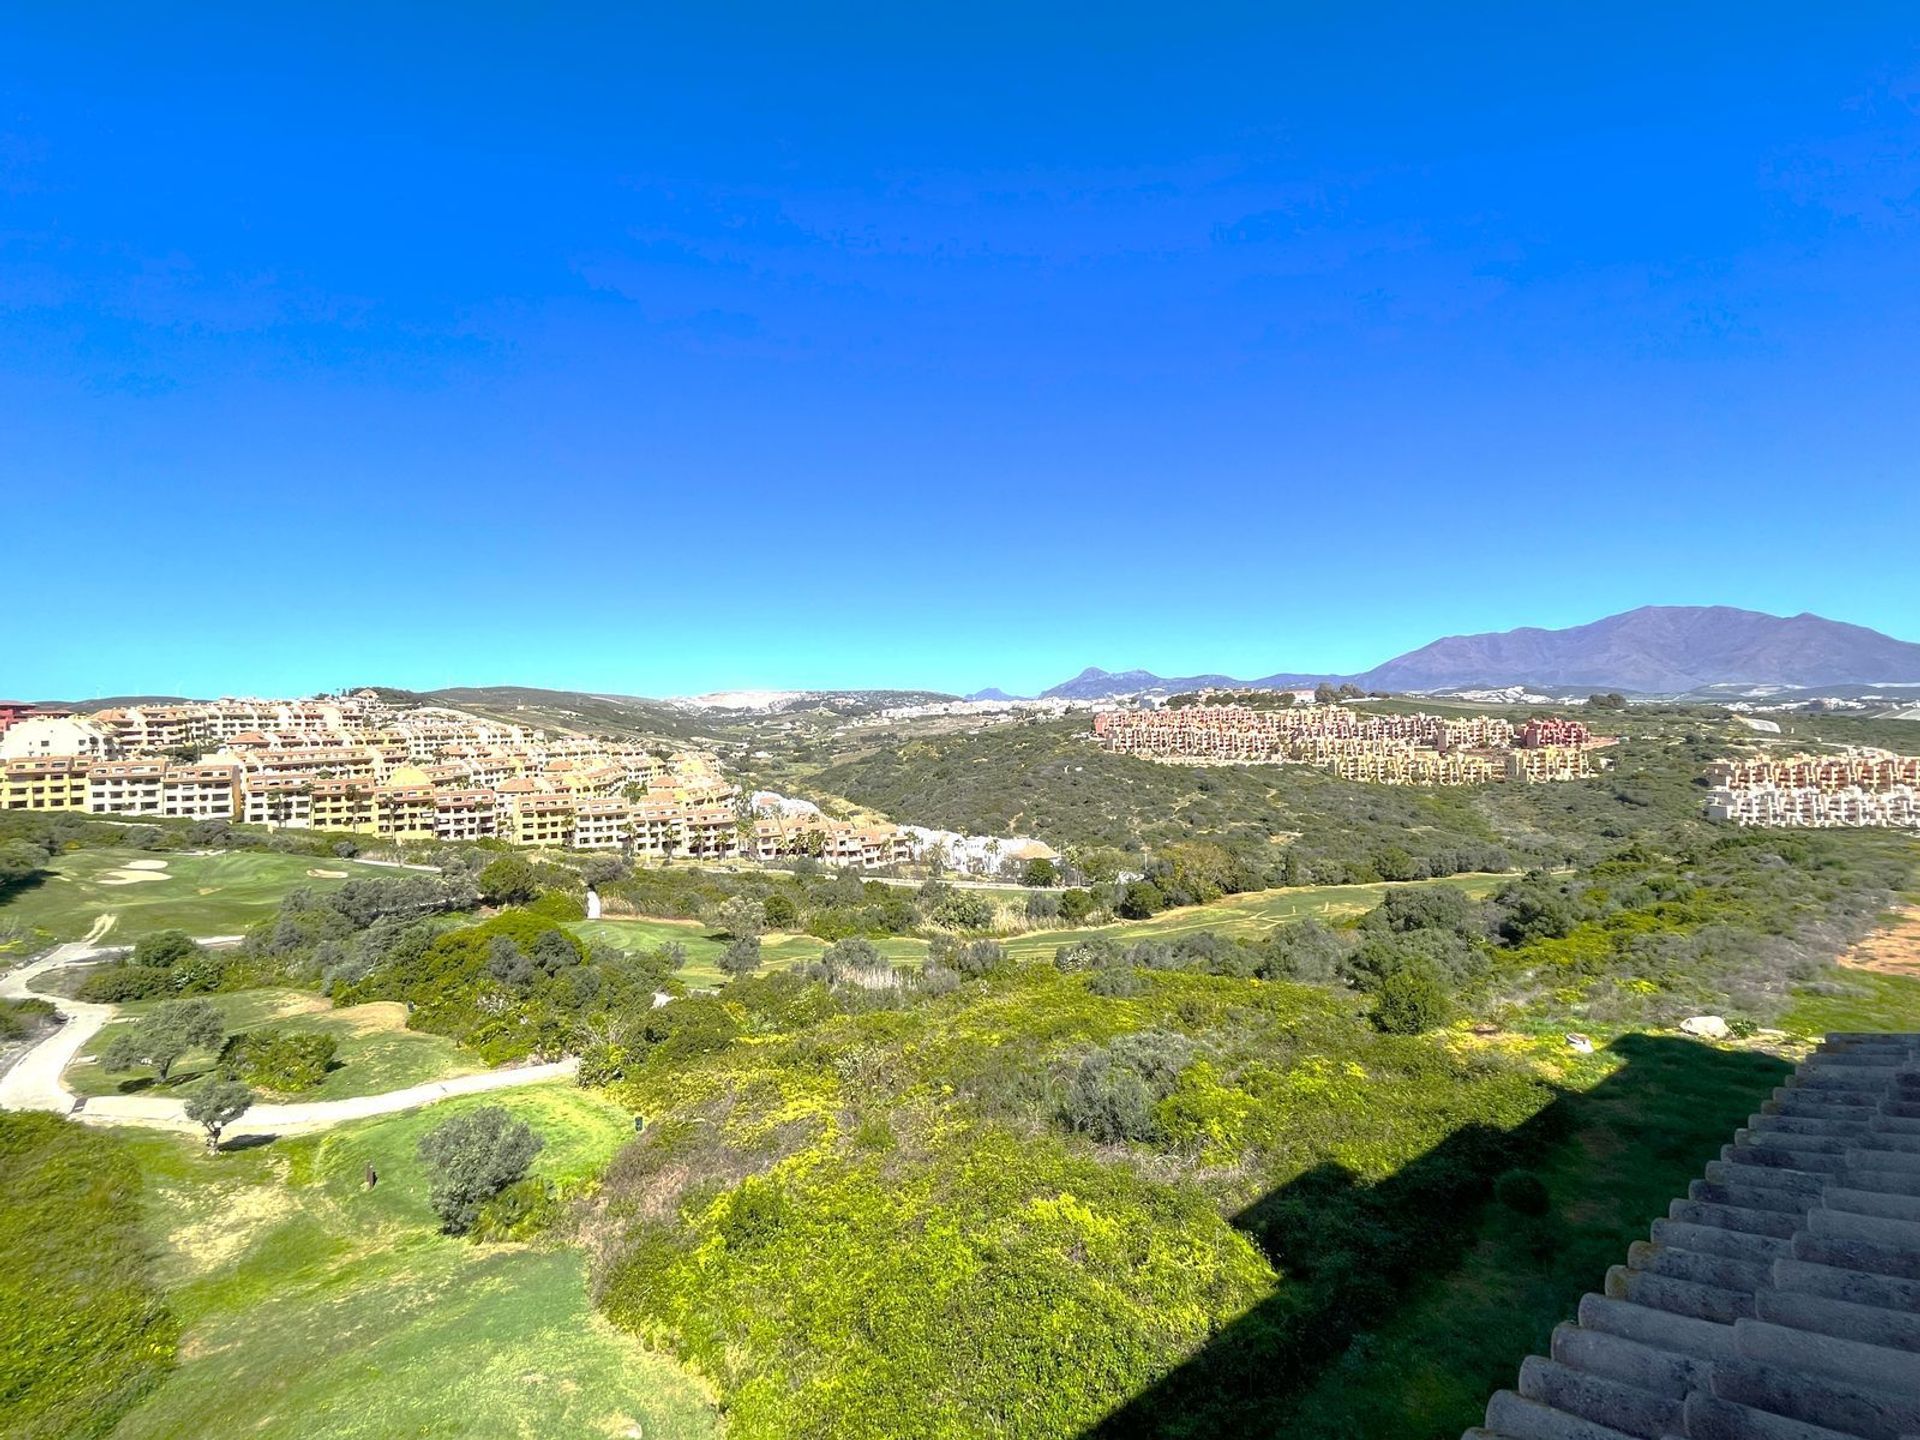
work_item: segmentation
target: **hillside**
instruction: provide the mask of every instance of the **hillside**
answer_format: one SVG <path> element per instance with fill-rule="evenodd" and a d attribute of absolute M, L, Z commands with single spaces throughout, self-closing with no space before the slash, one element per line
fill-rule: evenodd
<path fill-rule="evenodd" d="M 1717 685 L 1836 686 L 1920 682 L 1920 646 L 1869 629 L 1808 614 L 1784 617 L 1721 606 L 1648 606 L 1561 631 L 1527 627 L 1510 631 L 1446 637 L 1353 676 L 1278 673 L 1247 682 L 1216 675 L 1164 678 L 1140 669 L 1114 673 L 1092 668 L 1042 694 L 1084 700 L 1138 692 L 1170 693 L 1203 688 L 1243 686 L 1284 688 L 1324 681 L 1355 683 L 1368 690 L 1414 691 L 1514 685 L 1606 689 L 1647 694 L 1679 694 Z"/>

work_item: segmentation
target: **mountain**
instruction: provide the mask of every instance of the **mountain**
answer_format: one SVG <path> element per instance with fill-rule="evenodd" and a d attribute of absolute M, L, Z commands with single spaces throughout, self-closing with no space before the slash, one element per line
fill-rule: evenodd
<path fill-rule="evenodd" d="M 1006 702 L 1021 698 L 1010 694 L 996 687 L 989 687 L 964 696 L 966 701 L 999 702 Z"/>
<path fill-rule="evenodd" d="M 1896 640 L 1872 630 L 1807 614 L 1784 617 L 1726 607 L 1646 607 L 1560 631 L 1526 628 L 1500 633 L 1445 638 L 1379 666 L 1356 679 L 1368 689 L 1420 690 L 1462 685 L 1530 684 L 1552 686 L 1591 686 L 1647 693 L 1683 692 L 1711 685 L 1734 683 L 1804 686 L 1920 680 L 1920 645 Z"/>
<path fill-rule="evenodd" d="M 1119 694 L 1150 692 L 1173 693 L 1217 686 L 1246 685 L 1219 674 L 1179 678 L 1163 678 L 1143 670 L 1109 672 L 1090 666 L 1073 679 L 1041 691 L 1041 698 L 1096 699 Z"/>
<path fill-rule="evenodd" d="M 1172 693 L 1206 687 L 1288 688 L 1325 681 L 1398 692 L 1517 685 L 1606 689 L 1655 694 L 1682 693 L 1716 685 L 1743 684 L 1802 687 L 1920 682 L 1920 646 L 1862 627 L 1807 614 L 1783 617 L 1729 607 L 1649 606 L 1560 631 L 1528 627 L 1504 632 L 1447 637 L 1353 676 L 1281 673 L 1246 682 L 1215 675 L 1168 680 L 1140 670 L 1113 673 L 1091 668 L 1042 694 L 1087 699 L 1137 692 Z"/>

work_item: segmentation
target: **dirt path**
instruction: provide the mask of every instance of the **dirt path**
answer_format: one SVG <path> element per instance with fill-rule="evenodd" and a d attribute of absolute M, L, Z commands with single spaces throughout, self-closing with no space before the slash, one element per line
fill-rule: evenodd
<path fill-rule="evenodd" d="M 1840 963 L 1845 966 L 1882 973 L 1920 977 L 1920 907 L 1908 906 L 1899 910 L 1893 923 L 1863 940 L 1841 958 Z"/>
<path fill-rule="evenodd" d="M 84 1047 L 117 1012 L 118 1007 L 45 995 L 63 1017 L 63 1023 L 0 1076 L 0 1109 L 49 1110 L 94 1124 L 129 1124 L 188 1131 L 200 1129 L 185 1116 L 184 1100 L 140 1095 L 119 1095 L 81 1099 L 65 1088 L 60 1076 Z M 372 1095 L 339 1100 L 254 1106 L 229 1131 L 229 1136 L 298 1133 L 328 1128 L 346 1121 L 412 1109 L 447 1098 L 572 1077 L 579 1062 L 570 1058 L 550 1064 L 483 1072 Z M 0 976 L 0 998 L 25 998 L 37 995 L 28 982 L 51 969 L 96 958 L 102 953 L 83 941 L 61 945 L 40 960 Z"/>

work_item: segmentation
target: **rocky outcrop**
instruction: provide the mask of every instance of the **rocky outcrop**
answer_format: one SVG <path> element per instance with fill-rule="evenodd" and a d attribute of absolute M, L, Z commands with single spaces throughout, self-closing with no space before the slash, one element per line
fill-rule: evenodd
<path fill-rule="evenodd" d="M 1920 1440 L 1920 1035 L 1831 1035 L 1650 1232 L 1606 1278 L 1604 1293 L 1584 1297 L 1575 1320 L 1555 1329 L 1549 1355 L 1528 1358 L 1514 1388 L 1494 1395 L 1477 1440 Z"/>

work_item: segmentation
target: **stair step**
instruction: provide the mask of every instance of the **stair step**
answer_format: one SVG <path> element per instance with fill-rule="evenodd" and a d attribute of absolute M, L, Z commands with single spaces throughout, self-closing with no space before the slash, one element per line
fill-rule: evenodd
<path fill-rule="evenodd" d="M 1920 1117 L 1906 1117 L 1883 1113 L 1873 1115 L 1869 1123 L 1869 1129 L 1871 1133 L 1892 1134 L 1920 1135 Z"/>
<path fill-rule="evenodd" d="M 1797 1134 L 1823 1137 L 1872 1133 L 1871 1121 L 1877 1117 L 1868 1112 L 1850 1112 L 1845 1118 L 1762 1113 L 1749 1116 L 1745 1129 L 1750 1133 Z"/>
<path fill-rule="evenodd" d="M 1842 1154 L 1851 1146 L 1861 1143 L 1862 1137 L 1870 1134 L 1863 1120 L 1841 1132 L 1828 1134 L 1808 1131 L 1784 1132 L 1743 1128 L 1735 1131 L 1734 1140 L 1735 1145 L 1752 1145 L 1764 1148 L 1830 1154 Z"/>
<path fill-rule="evenodd" d="M 1579 1326 L 1588 1331 L 1602 1331 L 1641 1344 L 1700 1359 L 1737 1353 L 1731 1324 L 1710 1321 L 1591 1292 L 1582 1298 L 1578 1310 Z"/>
<path fill-rule="evenodd" d="M 1920 1315 L 1868 1304 L 1855 1303 L 1802 1292 L 1771 1289 L 1755 1292 L 1756 1318 L 1778 1325 L 1850 1339 L 1891 1349 L 1920 1352 Z"/>
<path fill-rule="evenodd" d="M 1551 1359 L 1567 1368 L 1633 1387 L 1675 1401 L 1683 1400 L 1691 1390 L 1707 1386 L 1709 1361 L 1643 1344 L 1602 1330 L 1592 1330 L 1564 1322 L 1554 1330 L 1550 1350 Z"/>
<path fill-rule="evenodd" d="M 1715 1184 L 1757 1186 L 1816 1199 L 1832 1178 L 1828 1173 L 1802 1172 L 1782 1168 L 1743 1164 L 1736 1165 L 1721 1159 L 1707 1163 L 1704 1173 L 1707 1180 Z"/>
<path fill-rule="evenodd" d="M 1880 1142 L 1897 1137 L 1875 1135 L 1870 1138 L 1876 1143 L 1869 1145 L 1852 1145 L 1844 1153 L 1850 1166 L 1861 1169 L 1892 1172 L 1911 1172 L 1920 1176 L 1920 1152 L 1899 1149 L 1883 1148 Z"/>
<path fill-rule="evenodd" d="M 1751 1318 L 1753 1311 L 1751 1294 L 1614 1265 L 1608 1272 L 1606 1279 L 1606 1296 L 1697 1319 L 1729 1324 L 1738 1318 Z"/>
<path fill-rule="evenodd" d="M 1786 1370 L 1778 1366 L 1741 1359 L 1715 1361 L 1710 1391 L 1718 1397 L 1812 1424 L 1821 1424 L 1867 1440 L 1900 1440 L 1901 1435 L 1920 1427 L 1920 1400 L 1885 1393 L 1845 1381 Z"/>
<path fill-rule="evenodd" d="M 1689 1396 L 1684 1406 L 1685 1434 L 1689 1440 L 1856 1440 L 1851 1436 L 1816 1425 L 1774 1415 L 1716 1397 L 1706 1392 L 1696 1392 Z"/>
<path fill-rule="evenodd" d="M 1510 1391 L 1503 1390 L 1496 1393 L 1489 1402 L 1486 1415 L 1486 1430 L 1513 1440 L 1632 1440 L 1625 1433 L 1549 1407 Z"/>
<path fill-rule="evenodd" d="M 1806 1217 L 1807 1227 L 1817 1236 L 1860 1241 L 1920 1255 L 1920 1222 L 1898 1219 L 1827 1206 L 1823 1203 L 1809 1211 Z"/>
<path fill-rule="evenodd" d="M 1790 1239 L 1670 1219 L 1654 1221 L 1650 1231 L 1654 1242 L 1666 1248 L 1683 1249 L 1738 1260 L 1765 1263 L 1790 1254 Z M 1796 1213 L 1789 1217 L 1799 1221 L 1801 1215 Z"/>
<path fill-rule="evenodd" d="M 1741 1261 L 1721 1255 L 1665 1246 L 1651 1242 L 1635 1242 L 1629 1247 L 1628 1264 L 1631 1271 L 1652 1274 L 1748 1295 L 1771 1281 L 1771 1260 Z"/>
<path fill-rule="evenodd" d="M 1706 1203 L 1734 1205 L 1752 1209 L 1765 1209 L 1801 1215 L 1817 1197 L 1813 1195 L 1756 1185 L 1696 1180 L 1689 1184 L 1688 1198 Z"/>
<path fill-rule="evenodd" d="M 1628 1384 L 1583 1372 L 1553 1360 L 1531 1355 L 1522 1364 L 1518 1388 L 1522 1396 L 1620 1433 L 1653 1440 L 1681 1423 L 1681 1397 L 1664 1397 Z"/>
<path fill-rule="evenodd" d="M 1755 1319 L 1735 1323 L 1736 1342 L 1744 1358 L 1757 1363 L 1813 1374 L 1834 1381 L 1920 1402 L 1920 1364 L 1910 1352 L 1786 1327 Z M 1920 1424 L 1920 1409 L 1914 1410 L 1915 1423 Z"/>
<path fill-rule="evenodd" d="M 1799 1216 L 1777 1211 L 1718 1205 L 1688 1200 L 1674 1200 L 1669 1207 L 1669 1219 L 1694 1225 L 1787 1240 L 1801 1227 Z"/>
<path fill-rule="evenodd" d="M 1831 1186 L 1823 1194 L 1822 1203 L 1828 1210 L 1845 1211 L 1920 1224 L 1920 1197 L 1855 1190 L 1842 1186 Z"/>
<path fill-rule="evenodd" d="M 1834 1177 L 1834 1182 L 1851 1189 L 1872 1190 L 1880 1193 L 1920 1196 L 1920 1173 L 1900 1170 L 1886 1170 L 1856 1165 Z"/>
<path fill-rule="evenodd" d="M 1849 1268 L 1795 1259 L 1776 1261 L 1773 1270 L 1773 1283 L 1779 1290 L 1812 1295 L 1920 1315 L 1920 1282 L 1889 1276 L 1865 1273 Z"/>
<path fill-rule="evenodd" d="M 1920 1253 L 1864 1242 L 1803 1231 L 1793 1239 L 1793 1259 L 1911 1280 L 1920 1280 Z"/>
<path fill-rule="evenodd" d="M 1790 1151 L 1771 1147 L 1737 1146 L 1729 1145 L 1722 1148 L 1719 1158 L 1726 1163 L 1760 1169 L 1780 1169 L 1829 1174 L 1842 1170 L 1847 1164 L 1843 1155 L 1830 1155 L 1796 1150 Z"/>

